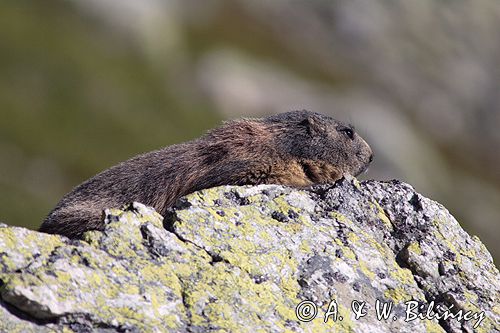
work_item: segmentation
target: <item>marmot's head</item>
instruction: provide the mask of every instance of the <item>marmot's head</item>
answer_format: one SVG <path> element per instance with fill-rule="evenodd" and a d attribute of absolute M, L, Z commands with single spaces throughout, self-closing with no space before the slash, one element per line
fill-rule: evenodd
<path fill-rule="evenodd" d="M 353 126 L 344 124 L 330 117 L 317 113 L 304 110 L 283 113 L 265 118 L 264 121 L 273 132 L 277 144 L 291 157 L 300 161 L 317 161 L 319 166 L 324 166 L 337 169 L 341 174 L 348 173 L 355 176 L 365 171 L 374 158 L 370 147 L 355 131 Z"/>

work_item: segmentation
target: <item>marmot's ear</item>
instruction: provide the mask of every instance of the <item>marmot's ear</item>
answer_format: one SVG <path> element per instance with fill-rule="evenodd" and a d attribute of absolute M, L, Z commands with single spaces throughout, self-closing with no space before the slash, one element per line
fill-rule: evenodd
<path fill-rule="evenodd" d="M 321 133 L 325 131 L 325 129 L 322 125 L 320 120 L 312 116 L 308 116 L 298 124 L 304 127 L 305 127 L 308 134 L 312 135 Z"/>

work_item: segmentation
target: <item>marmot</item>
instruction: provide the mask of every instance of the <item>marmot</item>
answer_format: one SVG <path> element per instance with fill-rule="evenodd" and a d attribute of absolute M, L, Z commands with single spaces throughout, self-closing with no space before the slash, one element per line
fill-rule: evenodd
<path fill-rule="evenodd" d="M 283 113 L 263 118 L 233 120 L 208 132 L 200 138 L 140 155 L 105 170 L 76 187 L 62 199 L 46 218 L 39 230 L 43 232 L 60 234 L 76 239 L 84 232 L 90 230 L 102 230 L 104 226 L 102 215 L 104 209 L 114 207 L 137 201 L 153 207 L 162 215 L 182 196 L 198 190 L 223 185 L 281 184 L 297 187 L 304 187 L 319 183 L 334 182 L 347 173 L 355 176 L 365 171 L 373 158 L 371 147 L 356 133 L 351 125 L 347 125 L 321 114 L 304 110 Z"/>

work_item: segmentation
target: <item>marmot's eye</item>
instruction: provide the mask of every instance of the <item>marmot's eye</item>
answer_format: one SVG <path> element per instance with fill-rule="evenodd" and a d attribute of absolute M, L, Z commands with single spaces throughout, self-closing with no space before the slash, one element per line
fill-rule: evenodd
<path fill-rule="evenodd" d="M 352 128 L 344 127 L 346 128 L 342 128 L 338 130 L 343 133 L 349 137 L 350 139 L 354 139 L 354 130 Z"/>

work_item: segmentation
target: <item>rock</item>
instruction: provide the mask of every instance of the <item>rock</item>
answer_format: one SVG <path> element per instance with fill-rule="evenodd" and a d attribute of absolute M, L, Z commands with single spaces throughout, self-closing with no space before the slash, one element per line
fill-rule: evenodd
<path fill-rule="evenodd" d="M 70 240 L 62 236 L 44 234 L 22 228 L 0 225 L 0 332 L 91 332 L 254 332 L 319 332 L 323 331 L 352 332 L 500 332 L 500 276 L 489 253 L 477 237 L 470 237 L 444 207 L 416 193 L 411 186 L 397 181 L 387 182 L 368 181 L 360 183 L 353 177 L 335 183 L 301 190 L 275 185 L 248 187 L 227 186 L 200 191 L 182 198 L 164 219 L 152 209 L 139 203 L 105 211 L 106 230 L 87 232 L 82 240 Z M 404 320 L 406 316 L 417 312 L 411 306 L 420 306 L 423 312 L 450 308 L 457 318 Z M 388 320 L 376 320 L 376 305 L 393 304 Z M 354 309 L 367 315 L 356 319 Z M 327 311 L 336 309 L 339 313 L 328 315 Z M 459 314 L 469 320 L 460 322 Z"/>

